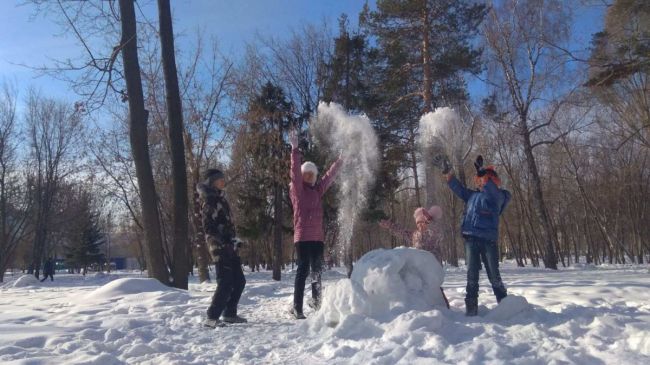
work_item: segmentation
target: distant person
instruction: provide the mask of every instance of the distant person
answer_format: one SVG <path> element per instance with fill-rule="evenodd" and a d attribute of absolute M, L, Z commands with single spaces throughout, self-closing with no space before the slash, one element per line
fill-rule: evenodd
<path fill-rule="evenodd" d="M 52 282 L 54 280 L 53 276 L 55 272 L 55 266 L 53 262 L 52 258 L 48 258 L 44 263 L 43 272 L 44 277 L 40 281 L 43 282 L 48 278 L 48 275 L 51 279 Z"/>
<path fill-rule="evenodd" d="M 500 217 L 511 198 L 511 194 L 506 190 L 500 188 L 502 182 L 493 166 L 483 167 L 483 157 L 479 155 L 474 164 L 477 172 L 474 181 L 477 191 L 465 188 L 453 174 L 450 164 L 446 158 L 441 161 L 442 169 L 451 190 L 461 199 L 465 202 L 465 209 L 462 221 L 461 232 L 465 240 L 465 258 L 468 272 L 465 303 L 466 303 L 466 316 L 476 316 L 478 312 L 479 271 L 482 259 L 495 296 L 498 303 L 507 296 L 507 291 L 502 281 L 499 270 L 499 252 L 497 244 Z"/>
<path fill-rule="evenodd" d="M 322 200 L 323 196 L 332 185 L 342 163 L 342 159 L 339 157 L 320 180 L 318 180 L 318 169 L 313 162 L 302 163 L 302 157 L 298 147 L 299 141 L 297 133 L 293 130 L 290 135 L 291 153 L 290 180 L 290 196 L 293 209 L 294 240 L 297 256 L 297 269 L 294 286 L 294 298 L 291 313 L 296 319 L 305 319 L 303 312 L 303 299 L 306 279 L 311 269 L 312 304 L 314 308 L 319 308 L 321 297 L 321 276 L 323 263 L 324 251 L 323 214 Z"/>
<path fill-rule="evenodd" d="M 415 210 L 413 215 L 417 228 L 414 232 L 388 220 L 383 220 L 379 223 L 381 227 L 388 230 L 391 234 L 409 241 L 412 247 L 430 252 L 434 255 L 438 262 L 442 265 L 441 243 L 442 237 L 439 228 L 436 223 L 442 218 L 442 209 L 438 206 L 433 206 L 427 210 L 421 207 Z M 449 309 L 449 304 L 442 288 L 440 288 L 447 307 Z"/>
<path fill-rule="evenodd" d="M 239 240 L 235 236 L 235 228 L 231 216 L 230 206 L 225 196 L 225 176 L 219 169 L 208 169 L 205 174 L 205 180 L 197 185 L 197 190 L 201 204 L 201 213 L 204 232 L 209 251 L 216 265 L 217 288 L 212 298 L 212 302 L 207 311 L 207 318 L 203 325 L 210 327 L 220 327 L 227 323 L 244 323 L 248 321 L 237 314 L 237 306 L 245 286 L 246 282 L 242 268 L 242 263 L 238 253 Z M 219 319 L 223 314 L 223 322 Z"/>

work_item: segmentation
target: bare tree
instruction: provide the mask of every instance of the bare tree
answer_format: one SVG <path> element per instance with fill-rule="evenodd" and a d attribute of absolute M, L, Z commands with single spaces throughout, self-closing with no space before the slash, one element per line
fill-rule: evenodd
<path fill-rule="evenodd" d="M 494 86 L 507 92 L 513 116 L 513 123 L 520 137 L 531 184 L 534 211 L 540 224 L 540 234 L 545 247 L 544 263 L 547 268 L 557 269 L 556 245 L 557 239 L 545 198 L 535 148 L 552 143 L 558 139 L 544 140 L 535 140 L 535 133 L 543 130 L 553 123 L 562 103 L 552 106 L 552 112 L 544 118 L 537 118 L 537 109 L 544 107 L 543 100 L 559 100 L 557 93 L 566 92 L 566 86 L 562 85 L 562 71 L 568 60 L 567 56 L 549 44 L 559 44 L 568 37 L 570 19 L 567 8 L 560 1 L 550 0 L 534 0 L 520 1 L 508 0 L 500 4 L 494 4 L 488 15 L 488 19 L 484 27 L 484 34 L 488 60 Z"/>
<path fill-rule="evenodd" d="M 49 249 L 48 244 L 48 232 L 51 220 L 55 213 L 53 209 L 56 195 L 60 185 L 67 176 L 74 171 L 69 163 L 81 137 L 82 130 L 81 115 L 76 107 L 42 97 L 37 92 L 31 91 L 27 104 L 26 119 L 27 130 L 30 141 L 30 162 L 34 168 L 30 178 L 34 204 L 33 222 L 34 233 L 32 263 L 35 276 L 39 276 L 40 266 Z"/>
<path fill-rule="evenodd" d="M 213 42 L 211 51 L 206 54 L 207 59 L 204 59 L 202 42 L 199 37 L 197 44 L 197 49 L 190 66 L 183 74 L 188 76 L 182 79 L 183 101 L 185 116 L 185 143 L 186 153 L 193 205 L 191 214 L 192 232 L 192 245 L 198 268 L 200 282 L 210 281 L 208 266 L 210 262 L 210 256 L 206 246 L 200 215 L 201 206 L 198 194 L 194 188 L 200 181 L 201 171 L 218 162 L 219 152 L 223 152 L 233 135 L 231 125 L 233 121 L 228 117 L 227 109 L 228 93 L 232 86 L 233 62 L 220 56 L 217 46 Z M 204 81 L 198 83 L 199 78 Z"/>
<path fill-rule="evenodd" d="M 169 274 L 165 266 L 165 262 L 163 257 L 161 229 L 158 211 L 158 204 L 149 151 L 147 121 L 150 114 L 145 108 L 138 54 L 137 29 L 134 4 L 134 0 L 119 0 L 121 20 L 122 36 L 121 40 L 122 54 L 129 109 L 130 142 L 135 166 L 138 185 L 140 193 L 142 213 L 146 244 L 145 244 L 148 274 L 165 284 L 169 284 Z"/>
<path fill-rule="evenodd" d="M 165 85 L 168 126 L 173 181 L 173 261 L 172 272 L 175 286 L 186 290 L 188 286 L 187 274 L 190 270 L 188 256 L 188 206 L 187 173 L 185 158 L 183 116 L 183 110 L 178 80 L 174 47 L 174 37 L 170 3 L 169 0 L 158 0 L 161 54 Z"/>
<path fill-rule="evenodd" d="M 17 138 L 18 134 L 17 127 L 16 97 L 17 92 L 5 83 L 0 96 L 0 282 L 3 281 L 5 271 L 10 263 L 18 246 L 29 233 L 28 219 L 31 208 L 31 199 L 25 188 L 17 167 L 18 158 L 17 151 L 19 147 Z"/>

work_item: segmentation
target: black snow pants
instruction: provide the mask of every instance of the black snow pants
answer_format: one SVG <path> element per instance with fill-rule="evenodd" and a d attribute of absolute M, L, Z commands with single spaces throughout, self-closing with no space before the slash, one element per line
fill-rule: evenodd
<path fill-rule="evenodd" d="M 303 312 L 303 300 L 306 280 L 311 270 L 311 277 L 312 297 L 316 306 L 320 306 L 321 292 L 321 276 L 323 264 L 324 248 L 324 243 L 319 241 L 304 241 L 296 243 L 297 261 L 297 269 L 294 286 L 294 308 L 300 312 Z"/>
<path fill-rule="evenodd" d="M 233 257 L 231 258 L 225 258 L 221 260 L 216 264 L 217 278 L 217 288 L 212 298 L 211 304 L 207 311 L 207 317 L 210 319 L 219 319 L 223 313 L 223 317 L 233 317 L 237 316 L 237 306 L 245 286 L 246 282 L 242 268 L 240 257 Z"/>

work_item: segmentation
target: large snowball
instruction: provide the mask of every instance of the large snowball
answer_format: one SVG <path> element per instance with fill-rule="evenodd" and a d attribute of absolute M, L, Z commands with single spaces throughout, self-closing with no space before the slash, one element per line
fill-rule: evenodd
<path fill-rule="evenodd" d="M 370 251 L 355 264 L 351 279 L 362 287 L 375 307 L 387 306 L 391 310 L 429 310 L 436 306 L 446 306 L 440 287 L 444 280 L 444 270 L 434 255 L 427 251 L 410 248 L 402 247 L 390 250 L 382 249 Z"/>
<path fill-rule="evenodd" d="M 324 325 L 331 328 L 346 324 L 350 318 L 370 317 L 383 321 L 405 312 L 413 310 L 425 311 L 446 306 L 440 287 L 444 279 L 444 270 L 433 254 L 422 250 L 401 247 L 391 250 L 381 249 L 368 252 L 355 264 L 351 279 L 343 279 L 325 289 L 321 307 L 317 314 L 311 318 L 312 328 Z"/>

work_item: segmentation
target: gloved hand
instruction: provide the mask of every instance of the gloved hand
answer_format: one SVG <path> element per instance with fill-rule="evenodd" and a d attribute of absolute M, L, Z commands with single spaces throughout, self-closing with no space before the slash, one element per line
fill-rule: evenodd
<path fill-rule="evenodd" d="M 432 160 L 432 164 L 436 167 L 439 168 L 444 175 L 448 174 L 452 170 L 452 166 L 447 155 L 443 153 L 441 154 L 435 155 Z"/>
<path fill-rule="evenodd" d="M 449 174 L 451 172 L 452 168 L 452 166 L 448 158 L 447 159 L 445 155 L 445 159 L 443 161 L 442 173 L 445 175 Z"/>
<path fill-rule="evenodd" d="M 474 163 L 477 173 L 477 176 L 481 177 L 485 175 L 486 173 L 486 171 L 484 167 L 483 166 L 484 161 L 482 155 L 478 155 Z"/>
<path fill-rule="evenodd" d="M 239 250 L 245 243 L 245 242 L 240 239 L 237 236 L 233 241 L 234 250 L 235 252 Z"/>

